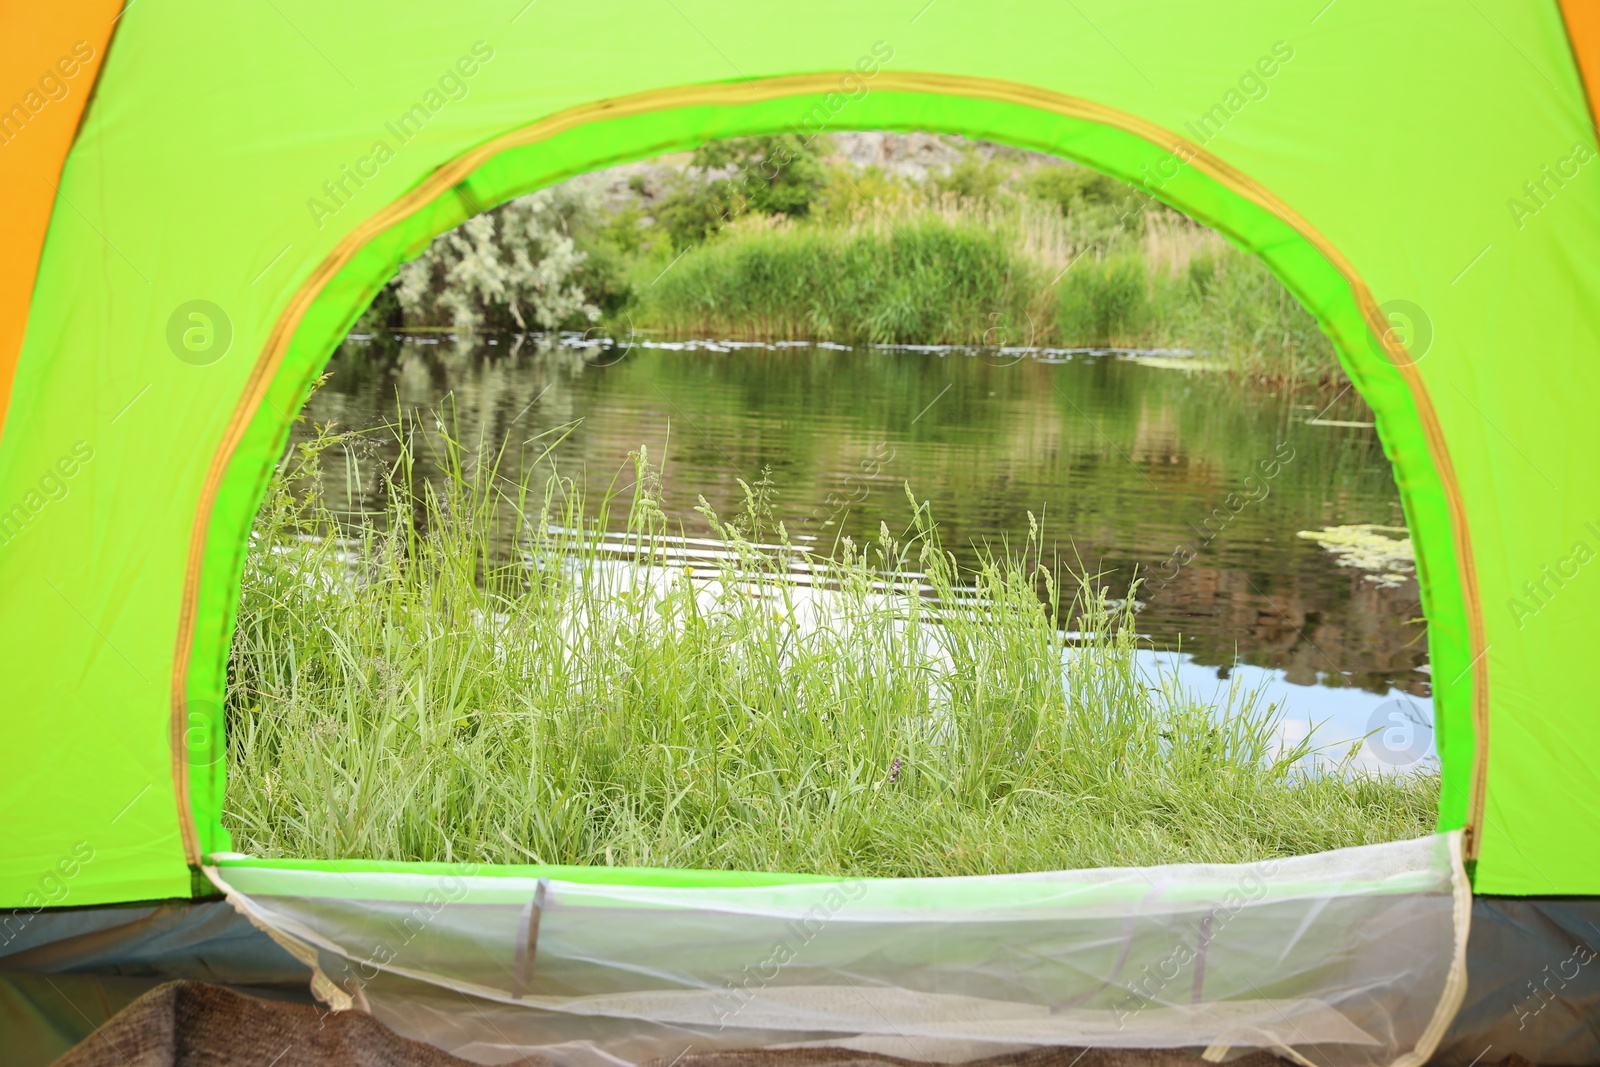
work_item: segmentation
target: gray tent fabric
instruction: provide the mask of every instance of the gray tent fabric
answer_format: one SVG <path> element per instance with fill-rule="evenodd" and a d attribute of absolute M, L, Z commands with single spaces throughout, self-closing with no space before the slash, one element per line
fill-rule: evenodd
<path fill-rule="evenodd" d="M 1480 1067 L 1514 1053 L 1548 1067 L 1575 1067 L 1600 1063 L 1600 898 L 1528 898 L 1480 897 L 1475 899 L 1468 950 L 1468 989 L 1462 1005 L 1431 1063 L 1440 1067 Z"/>
<path fill-rule="evenodd" d="M 309 989 L 310 971 L 221 900 L 205 902 L 175 901 L 131 905 L 0 912 L 0 1067 L 45 1067 L 138 998 L 161 984 L 180 979 L 203 981 L 261 997 L 315 1005 Z"/>
<path fill-rule="evenodd" d="M 221 899 L 200 902 L 170 901 L 147 904 L 15 912 L 0 922 L 0 971 L 44 973 L 78 972 L 132 977 L 144 975 L 164 981 L 184 978 L 226 985 L 305 987 L 308 970 Z"/>

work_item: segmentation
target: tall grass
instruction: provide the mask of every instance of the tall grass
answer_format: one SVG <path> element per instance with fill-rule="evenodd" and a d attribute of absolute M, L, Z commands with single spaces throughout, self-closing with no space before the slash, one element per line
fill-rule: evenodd
<path fill-rule="evenodd" d="M 1189 223 L 1173 212 L 1146 215 L 1138 237 L 1091 246 L 1054 275 L 1057 342 L 1076 346 L 1109 347 L 1191 347 L 1217 358 L 1231 358 L 1234 349 L 1200 329 L 1217 310 L 1204 307 L 1207 286 L 1217 275 L 1219 261 L 1225 271 L 1239 260 L 1254 262 L 1225 242 L 1219 234 Z"/>
<path fill-rule="evenodd" d="M 1307 382 L 1324 385 L 1344 381 L 1332 346 L 1311 317 L 1262 261 L 1228 246 L 1218 254 L 1199 256 L 1187 266 L 1193 295 L 1177 315 L 1177 330 L 1193 348 L 1223 354 L 1234 372 L 1244 378 L 1269 382 Z"/>
<path fill-rule="evenodd" d="M 491 455 L 463 447 L 440 428 L 441 483 L 412 484 L 410 453 L 395 467 L 389 516 L 341 528 L 320 501 L 319 462 L 342 439 L 325 434 L 286 461 L 258 518 L 246 571 L 230 674 L 228 825 L 239 847 L 261 855 L 675 866 L 873 875 L 944 875 L 1187 861 L 1238 861 L 1417 835 L 1432 828 L 1436 779 L 1304 773 L 1305 748 L 1276 744 L 1273 713 L 1237 690 L 1221 710 L 1140 671 L 1132 610 L 1087 592 L 1055 590 L 1036 525 L 1024 544 L 986 555 L 974 572 L 958 571 L 926 506 L 908 498 L 907 530 L 818 559 L 792 545 L 771 518 L 770 486 L 747 487 L 742 514 L 725 519 L 706 512 L 715 536 L 696 562 L 670 532 L 658 504 L 659 476 L 641 449 L 630 484 L 586 500 L 582 485 L 555 471 L 543 485 L 507 483 Z M 493 548 L 510 538 L 523 552 L 510 560 Z"/>
<path fill-rule="evenodd" d="M 1032 344 L 1071 347 L 1181 347 L 1224 364 L 1245 379 L 1326 384 L 1342 377 L 1331 346 L 1311 318 L 1261 262 L 1169 211 L 1148 212 L 1137 227 L 1093 225 L 1028 200 L 999 201 L 905 195 L 854 205 L 849 215 L 828 214 L 804 223 L 750 216 L 668 262 L 650 261 L 636 281 L 637 301 L 629 313 L 635 325 L 676 333 L 748 338 L 982 345 Z"/>
<path fill-rule="evenodd" d="M 968 222 L 952 223 L 933 215 L 892 227 L 832 227 L 751 220 L 688 252 L 645 289 L 640 318 L 675 331 L 730 337 L 774 337 L 852 342 L 982 344 L 999 322 L 1026 320 L 1028 306 L 1038 291 L 1035 265 L 1015 252 L 1001 234 Z"/>

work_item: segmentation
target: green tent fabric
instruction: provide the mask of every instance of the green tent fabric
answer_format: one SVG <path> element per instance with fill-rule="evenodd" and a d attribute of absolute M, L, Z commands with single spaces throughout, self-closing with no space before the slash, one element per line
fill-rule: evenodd
<path fill-rule="evenodd" d="M 619 9 L 563 0 L 231 5 L 146 0 L 116 17 L 101 71 L 47 203 L 49 214 L 0 441 L 0 721 L 4 727 L 0 905 L 25 908 L 165 898 L 210 891 L 197 873 L 206 855 L 226 851 L 221 694 L 245 537 L 268 472 L 311 380 L 376 289 L 436 234 L 504 200 L 576 174 L 733 135 L 856 128 L 960 133 L 1057 154 L 1135 182 L 1264 258 L 1321 323 L 1377 417 L 1415 539 L 1429 630 L 1444 781 L 1440 829 L 1463 829 L 1478 893 L 1600 894 L 1600 747 L 1590 723 L 1600 680 L 1600 481 L 1591 464 L 1593 409 L 1600 395 L 1600 155 L 1578 60 L 1590 46 L 1554 3 L 1241 2 L 1221 8 L 1160 2 L 974 5 L 955 0 L 863 0 L 785 7 L 684 0 Z"/>

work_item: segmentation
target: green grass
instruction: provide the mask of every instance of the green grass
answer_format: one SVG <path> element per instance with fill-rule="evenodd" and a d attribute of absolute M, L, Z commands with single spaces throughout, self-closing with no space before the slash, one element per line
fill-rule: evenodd
<path fill-rule="evenodd" d="M 1312 318 L 1261 260 L 1226 245 L 1217 255 L 1198 257 L 1188 265 L 1189 297 L 1174 316 L 1175 330 L 1193 348 L 1221 354 L 1238 377 L 1269 383 L 1301 381 L 1325 386 L 1345 383 L 1331 343 L 1320 331 Z"/>
<path fill-rule="evenodd" d="M 1437 778 L 1303 774 L 1304 749 L 1274 752 L 1271 713 L 1237 691 L 1222 714 L 1170 683 L 1153 683 L 1136 668 L 1133 616 L 1082 589 L 1067 597 L 1052 588 L 1043 532 L 987 556 L 975 572 L 957 572 L 926 506 L 908 502 L 906 531 L 812 561 L 771 525 L 769 487 L 750 489 L 743 515 L 728 521 L 709 515 L 722 555 L 691 582 L 657 503 L 658 474 L 640 452 L 630 485 L 586 501 L 574 480 L 514 485 L 497 476 L 494 457 L 463 448 L 440 433 L 443 482 L 415 486 L 399 464 L 390 516 L 341 530 L 321 503 L 317 470 L 328 434 L 285 461 L 260 514 L 248 560 L 230 671 L 228 825 L 240 850 L 270 856 L 640 865 L 872 875 L 947 875 L 1194 861 L 1240 861 L 1415 836 L 1432 830 Z M 578 530 L 596 522 L 630 534 L 623 567 Z M 790 569 L 834 591 L 813 611 Z M 656 565 L 659 582 L 626 581 Z M 1068 647 L 1063 622 L 1084 635 Z"/>
<path fill-rule="evenodd" d="M 892 228 L 862 228 L 821 225 L 741 226 L 690 250 L 645 288 L 637 320 L 675 332 L 726 337 L 754 337 L 878 343 L 983 343 L 998 321 L 1024 322 L 1029 301 L 1038 290 L 1035 267 L 1013 251 L 1003 235 L 968 222 L 953 224 L 937 217 L 923 217 Z"/>
<path fill-rule="evenodd" d="M 1168 212 L 1136 233 L 1093 228 L 1076 219 L 1015 202 L 1009 205 L 945 198 L 942 202 L 908 201 L 878 213 L 863 209 L 844 222 L 829 217 L 798 223 L 745 220 L 668 260 L 649 259 L 636 268 L 630 324 L 675 335 L 846 342 L 1191 349 L 1225 365 L 1242 380 L 1329 385 L 1344 380 L 1331 346 L 1305 311 L 1260 261 Z"/>
<path fill-rule="evenodd" d="M 1119 347 L 1156 346 L 1169 340 L 1167 325 L 1151 289 L 1165 279 L 1152 277 L 1142 256 L 1128 253 L 1086 261 L 1067 273 L 1057 287 L 1056 335 L 1071 346 L 1115 346 Z"/>

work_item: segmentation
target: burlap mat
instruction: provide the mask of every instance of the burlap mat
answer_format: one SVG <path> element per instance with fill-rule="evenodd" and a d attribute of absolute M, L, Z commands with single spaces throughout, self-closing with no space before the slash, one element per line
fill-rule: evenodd
<path fill-rule="evenodd" d="M 56 1062 L 56 1067 L 344 1067 L 464 1067 L 468 1063 L 429 1045 L 402 1038 L 370 1016 L 359 1012 L 329 1013 L 316 1008 L 249 997 L 218 986 L 190 981 L 163 984 L 138 998 Z M 523 1060 L 528 1067 L 542 1062 Z"/>

